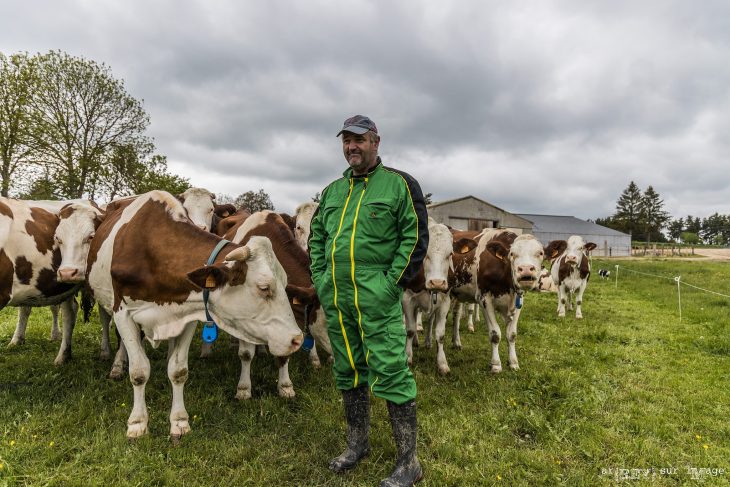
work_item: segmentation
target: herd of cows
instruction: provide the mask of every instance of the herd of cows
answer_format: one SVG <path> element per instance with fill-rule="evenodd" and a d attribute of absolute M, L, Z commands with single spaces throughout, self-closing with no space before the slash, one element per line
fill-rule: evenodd
<path fill-rule="evenodd" d="M 145 338 L 154 347 L 168 340 L 168 376 L 172 386 L 173 401 L 170 413 L 170 435 L 175 440 L 191 430 L 183 399 L 183 388 L 188 376 L 188 351 L 197 326 L 209 314 L 223 331 L 237 339 L 241 370 L 236 393 L 238 400 L 251 398 L 250 367 L 258 345 L 266 345 L 279 364 L 278 392 L 285 398 L 296 394 L 288 372 L 288 357 L 300 348 L 308 332 L 318 344 L 309 353 L 313 366 L 321 366 L 317 348 L 331 356 L 324 317 L 310 278 L 307 246 L 309 226 L 318 204 L 310 202 L 299 206 L 293 216 L 267 211 L 253 213 L 227 205 L 216 204 L 213 193 L 195 187 L 178 196 L 161 191 L 115 200 L 102 207 L 89 200 L 53 201 L 28 201 L 0 197 L 0 307 L 19 306 L 18 323 L 10 345 L 22 344 L 31 307 L 52 306 L 54 323 L 50 338 L 62 340 L 55 362 L 59 366 L 71 358 L 72 334 L 79 307 L 76 296 L 82 295 L 82 303 L 97 302 L 102 330 L 100 357 L 111 359 L 110 324 L 113 319 L 119 340 L 109 377 L 120 379 L 128 372 L 134 391 L 134 405 L 128 421 L 127 438 L 135 438 L 147 433 L 149 423 L 144 390 L 150 375 L 150 363 L 144 348 Z M 515 345 L 517 326 L 526 290 L 557 291 L 559 317 L 575 302 L 576 318 L 582 318 L 581 303 L 590 272 L 588 253 L 596 247 L 577 236 L 543 245 L 533 236 L 493 228 L 479 232 L 457 231 L 429 219 L 429 246 L 420 273 L 410 282 L 403 296 L 404 325 L 407 330 L 406 352 L 411 363 L 419 319 L 426 323 L 426 346 L 436 340 L 438 373 L 445 374 L 450 371 L 443 345 L 448 312 L 454 311 L 453 344 L 460 349 L 458 318 L 463 303 L 478 304 L 485 314 L 492 346 L 491 371 L 502 371 L 498 349 L 501 338 L 498 313 L 506 325 L 509 368 L 519 369 Z M 211 354 L 211 345 L 204 342 L 201 355 Z M 542 265 L 547 259 L 553 263 L 549 272 Z M 61 333 L 58 328 L 59 306 L 62 320 Z"/>

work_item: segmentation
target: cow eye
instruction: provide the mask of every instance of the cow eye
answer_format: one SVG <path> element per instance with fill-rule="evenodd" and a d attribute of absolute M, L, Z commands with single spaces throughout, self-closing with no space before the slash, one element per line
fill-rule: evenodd
<path fill-rule="evenodd" d="M 60 245 L 63 243 L 61 239 L 59 237 L 55 237 L 55 241 Z"/>

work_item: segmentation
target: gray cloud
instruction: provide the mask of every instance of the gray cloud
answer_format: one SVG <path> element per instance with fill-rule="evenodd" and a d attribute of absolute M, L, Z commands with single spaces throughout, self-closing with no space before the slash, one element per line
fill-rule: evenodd
<path fill-rule="evenodd" d="M 674 216 L 730 213 L 730 180 L 724 167 L 728 154 L 730 68 L 727 64 L 730 35 L 724 24 L 730 12 L 727 2 L 592 1 L 524 2 L 473 1 L 453 2 L 366 1 L 176 2 L 33 2 L 8 1 L 0 25 L 0 44 L 4 52 L 58 49 L 107 63 L 135 97 L 144 99 L 158 151 L 168 156 L 170 168 L 215 192 L 234 194 L 264 188 L 281 211 L 289 211 L 323 187 L 346 167 L 335 134 L 344 118 L 356 113 L 370 114 L 382 132 L 381 154 L 387 163 L 413 174 L 436 200 L 472 194 L 514 212 L 565 214 L 593 218 L 610 214 L 621 191 L 633 180 L 642 188 L 653 184 Z"/>

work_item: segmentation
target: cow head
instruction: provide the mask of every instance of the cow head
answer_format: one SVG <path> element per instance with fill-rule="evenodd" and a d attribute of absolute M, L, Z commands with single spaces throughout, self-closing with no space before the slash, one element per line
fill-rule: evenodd
<path fill-rule="evenodd" d="M 543 246 L 533 235 L 525 234 L 517 236 L 509 249 L 508 257 L 511 267 L 513 280 L 516 286 L 524 290 L 532 290 L 536 289 L 538 285 L 538 281 L 543 261 L 545 257 Z"/>
<path fill-rule="evenodd" d="M 312 218 L 318 207 L 318 203 L 314 202 L 306 202 L 295 209 L 295 223 L 294 232 L 297 243 L 305 250 L 308 250 L 308 240 L 310 235 Z"/>
<path fill-rule="evenodd" d="M 567 246 L 564 252 L 565 257 L 564 261 L 572 267 L 579 267 L 586 252 L 588 252 L 596 248 L 596 244 L 592 243 L 593 242 L 586 243 L 582 237 L 574 235 L 570 237 L 567 242 Z"/>
<path fill-rule="evenodd" d="M 253 236 L 246 245 L 230 252 L 223 263 L 202 267 L 187 274 L 188 278 L 195 284 L 210 291 L 209 309 L 218 319 L 218 325 L 228 333 L 235 337 L 251 343 L 266 344 L 273 355 L 284 356 L 293 353 L 301 346 L 303 339 L 302 333 L 296 323 L 286 292 L 287 280 L 285 271 L 276 259 L 270 240 L 264 237 Z"/>
<path fill-rule="evenodd" d="M 181 201 L 189 219 L 197 226 L 206 231 L 210 231 L 212 226 L 213 218 L 215 207 L 214 203 L 215 195 L 207 190 L 202 188 L 189 188 L 177 197 Z"/>
<path fill-rule="evenodd" d="M 87 261 L 91 242 L 97 229 L 103 220 L 105 214 L 96 207 L 87 204 L 73 203 L 63 207 L 59 214 L 60 220 L 55 232 L 54 238 L 61 254 L 61 263 L 57 271 L 57 281 L 69 283 L 85 281 L 86 277 Z"/>
<path fill-rule="evenodd" d="M 429 238 L 427 252 L 423 262 L 423 268 L 425 279 L 425 286 L 428 291 L 446 292 L 448 289 L 448 278 L 449 270 L 453 268 L 452 254 L 454 245 L 452 235 L 446 226 L 431 220 L 428 226 Z"/>

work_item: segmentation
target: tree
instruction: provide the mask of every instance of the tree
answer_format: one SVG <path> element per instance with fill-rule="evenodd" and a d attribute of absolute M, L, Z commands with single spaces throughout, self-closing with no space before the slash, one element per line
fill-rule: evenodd
<path fill-rule="evenodd" d="M 669 219 L 669 214 L 663 208 L 664 202 L 650 184 L 641 197 L 639 210 L 640 222 L 643 227 L 648 244 L 653 234 L 655 240 L 661 240 L 660 231 Z"/>
<path fill-rule="evenodd" d="M 698 235 L 696 233 L 690 232 L 682 232 L 681 236 L 682 242 L 687 244 L 694 245 L 700 243 L 700 239 Z"/>
<path fill-rule="evenodd" d="M 703 220 L 700 235 L 705 242 L 712 244 L 723 245 L 730 241 L 727 239 L 728 235 L 728 217 L 717 212 Z"/>
<path fill-rule="evenodd" d="M 432 203 L 432 193 L 430 192 L 424 195 L 425 204 L 428 205 Z"/>
<path fill-rule="evenodd" d="M 673 220 L 669 223 L 667 230 L 670 237 L 675 241 L 679 241 L 681 237 L 682 232 L 684 231 L 685 225 L 684 220 L 680 217 L 679 219 Z"/>
<path fill-rule="evenodd" d="M 52 51 L 36 57 L 38 74 L 30 101 L 34 156 L 37 160 L 49 165 L 52 175 L 59 183 L 61 194 L 66 198 L 94 197 L 94 186 L 91 182 L 107 175 L 102 169 L 102 162 L 107 161 L 117 146 L 142 153 L 149 147 L 150 140 L 143 134 L 149 123 L 149 119 L 140 102 L 127 94 L 122 81 L 114 79 L 108 66 L 58 51 Z"/>
<path fill-rule="evenodd" d="M 0 52 L 0 195 L 7 197 L 13 181 L 21 180 L 19 176 L 30 150 L 29 141 L 29 99 L 33 82 L 34 72 L 34 62 L 25 54 L 14 54 L 8 57 Z"/>
<path fill-rule="evenodd" d="M 625 190 L 624 190 L 617 201 L 616 211 L 613 217 L 614 222 L 618 223 L 623 227 L 623 231 L 635 235 L 640 228 L 640 215 L 642 204 L 642 195 L 638 186 L 632 180 Z"/>
<path fill-rule="evenodd" d="M 275 210 L 268 194 L 261 188 L 258 192 L 248 191 L 238 196 L 235 200 L 234 205 L 238 208 L 244 208 L 253 213 L 254 212 L 265 210 Z"/>

